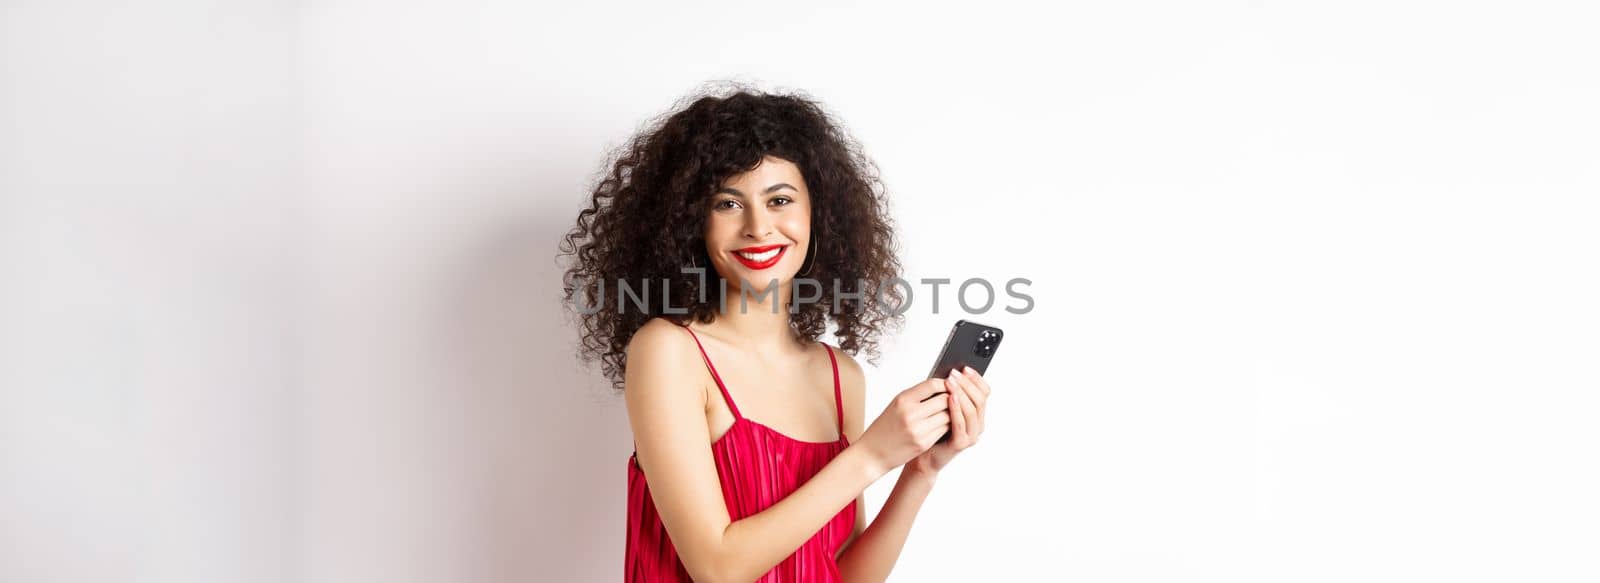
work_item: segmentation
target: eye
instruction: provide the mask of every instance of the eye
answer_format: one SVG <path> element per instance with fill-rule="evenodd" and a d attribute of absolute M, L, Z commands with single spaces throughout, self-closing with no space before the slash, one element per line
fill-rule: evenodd
<path fill-rule="evenodd" d="M 723 199 L 713 204 L 713 210 L 722 210 L 736 207 L 739 203 L 732 199 Z M 733 206 L 726 206 L 728 205 L 735 205 Z"/>
<path fill-rule="evenodd" d="M 780 196 L 773 199 L 772 200 L 773 203 L 777 203 L 781 201 L 783 204 L 777 206 L 782 206 L 793 203 L 793 200 L 788 197 L 784 196 Z"/>

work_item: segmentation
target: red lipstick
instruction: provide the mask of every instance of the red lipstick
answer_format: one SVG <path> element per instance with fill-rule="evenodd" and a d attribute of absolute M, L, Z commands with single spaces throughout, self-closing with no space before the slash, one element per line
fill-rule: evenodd
<path fill-rule="evenodd" d="M 756 246 L 733 250 L 733 257 L 749 269 L 758 270 L 769 268 L 777 264 L 786 253 L 788 245 L 767 245 L 763 246 Z M 743 254 L 760 254 L 774 250 L 778 250 L 772 256 L 763 260 L 752 259 Z"/>

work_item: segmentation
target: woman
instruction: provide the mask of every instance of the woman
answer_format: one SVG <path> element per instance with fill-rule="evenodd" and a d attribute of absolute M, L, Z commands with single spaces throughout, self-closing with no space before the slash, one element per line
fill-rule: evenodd
<path fill-rule="evenodd" d="M 872 163 L 816 103 L 802 97 L 741 90 L 725 96 L 703 96 L 656 123 L 617 151 L 561 249 L 574 260 L 565 275 L 567 305 L 578 306 L 582 356 L 601 362 L 603 371 L 624 394 L 636 449 L 629 463 L 626 581 L 884 581 L 895 562 L 918 510 L 944 466 L 981 435 L 989 386 L 970 370 L 921 382 L 899 393 L 864 431 L 865 381 L 853 354 L 877 355 L 877 338 L 886 326 L 899 323 L 897 287 L 875 293 L 899 272 L 885 200 Z M 898 483 L 875 520 L 867 526 L 861 492 L 873 482 L 903 464 Z M 830 320 L 839 348 L 816 341 Z M 798 276 L 813 283 L 809 290 L 792 285 Z"/>

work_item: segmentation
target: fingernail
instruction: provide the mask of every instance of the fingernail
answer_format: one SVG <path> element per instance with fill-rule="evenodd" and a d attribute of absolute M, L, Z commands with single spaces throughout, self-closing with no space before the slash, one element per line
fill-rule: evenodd
<path fill-rule="evenodd" d="M 969 366 L 964 368 L 966 369 L 965 370 L 966 374 L 976 374 L 976 371 Z"/>

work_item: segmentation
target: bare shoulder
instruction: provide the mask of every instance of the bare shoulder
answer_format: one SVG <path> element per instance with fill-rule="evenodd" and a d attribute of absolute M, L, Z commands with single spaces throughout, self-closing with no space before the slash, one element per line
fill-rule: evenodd
<path fill-rule="evenodd" d="M 695 371 L 689 367 L 698 363 L 698 353 L 687 333 L 682 327 L 662 318 L 653 318 L 643 325 L 630 339 L 626 349 L 624 383 L 625 396 L 630 406 L 666 400 L 679 403 L 690 397 L 697 402 L 703 401 L 699 384 L 693 381 Z"/>
<path fill-rule="evenodd" d="M 630 363 L 635 356 L 646 358 L 663 353 L 682 352 L 689 341 L 686 331 L 679 326 L 663 318 L 651 318 L 630 338 L 627 348 L 627 353 Z"/>

